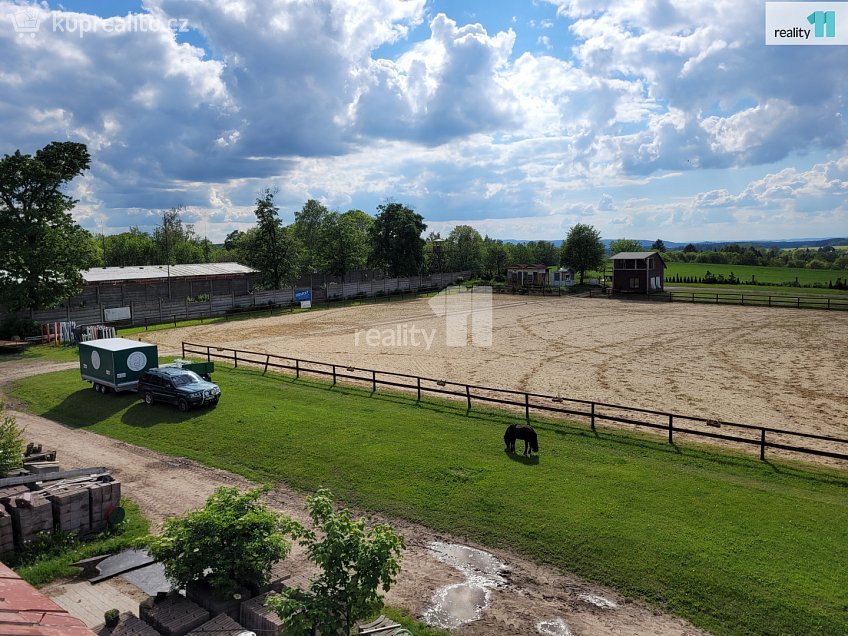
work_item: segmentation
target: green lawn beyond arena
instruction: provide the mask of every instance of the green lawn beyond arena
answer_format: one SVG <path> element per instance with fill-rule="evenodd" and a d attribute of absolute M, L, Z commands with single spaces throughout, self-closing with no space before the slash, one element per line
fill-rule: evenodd
<path fill-rule="evenodd" d="M 617 588 L 623 594 L 643 599 L 718 634 L 848 634 L 848 473 L 771 463 L 710 449 L 670 446 L 659 440 L 614 431 L 593 434 L 584 427 L 535 422 L 542 452 L 537 462 L 505 454 L 501 437 L 510 415 L 464 410 L 464 406 L 432 401 L 416 406 L 414 399 L 396 394 L 370 392 L 242 370 L 221 369 L 214 376 L 224 392 L 219 407 L 182 414 L 170 406 L 146 406 L 134 395 L 97 395 L 74 370 L 21 380 L 12 387 L 14 397 L 29 404 L 33 412 L 67 424 L 232 471 L 258 481 L 280 481 L 307 492 L 325 485 L 348 504 L 408 519 L 494 547 L 504 547 Z"/>

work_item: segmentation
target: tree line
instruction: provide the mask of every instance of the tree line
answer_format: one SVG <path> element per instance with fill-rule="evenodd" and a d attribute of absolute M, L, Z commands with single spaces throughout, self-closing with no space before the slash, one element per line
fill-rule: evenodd
<path fill-rule="evenodd" d="M 0 159 L 0 301 L 9 309 L 50 307 L 62 299 L 78 293 L 84 283 L 80 271 L 99 266 L 128 266 L 237 261 L 259 270 L 259 285 L 270 289 L 288 285 L 306 272 L 325 272 L 344 279 L 350 271 L 366 268 L 378 269 L 393 277 L 421 275 L 452 271 L 476 271 L 490 278 L 503 276 L 508 266 L 515 264 L 571 265 L 581 273 L 599 266 L 604 253 L 598 233 L 591 226 L 575 225 L 561 249 L 548 240 L 517 244 L 485 237 L 469 225 L 458 225 L 445 237 L 433 232 L 424 237 L 427 228 L 422 216 L 406 205 L 391 201 L 378 206 L 374 217 L 360 210 L 332 211 L 316 200 L 308 200 L 294 216 L 294 223 L 284 226 L 274 199 L 276 192 L 267 188 L 256 198 L 256 224 L 249 229 L 232 231 L 220 247 L 199 236 L 192 225 L 183 221 L 184 207 L 164 211 L 161 222 L 150 234 L 135 227 L 116 235 L 96 237 L 76 223 L 71 212 L 77 202 L 62 190 L 90 166 L 91 157 L 84 143 L 52 142 L 31 156 L 17 151 Z"/>
<path fill-rule="evenodd" d="M 848 269 L 848 251 L 839 250 L 832 246 L 825 246 L 818 248 L 779 249 L 775 248 L 766 249 L 732 243 L 715 250 L 698 251 L 693 245 L 686 246 L 683 250 L 666 252 L 662 257 L 668 262 L 677 262 L 738 265 L 746 265 L 816 269 Z"/>

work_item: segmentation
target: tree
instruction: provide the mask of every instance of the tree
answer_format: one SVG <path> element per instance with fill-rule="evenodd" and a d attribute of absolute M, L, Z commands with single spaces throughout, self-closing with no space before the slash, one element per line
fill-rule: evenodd
<path fill-rule="evenodd" d="M 321 488 L 316 494 L 307 498 L 307 507 L 313 524 L 319 531 L 320 536 L 293 521 L 289 523 L 289 530 L 297 541 L 306 548 L 308 558 L 320 568 L 320 573 L 312 581 L 308 590 L 287 587 L 279 594 L 268 598 L 267 605 L 283 619 L 290 634 L 350 634 L 355 622 L 376 613 L 383 605 L 377 590 L 389 591 L 400 568 L 400 556 L 404 546 L 403 540 L 389 525 L 379 524 L 367 531 L 363 520 L 352 520 L 349 510 L 333 511 L 332 494 Z"/>
<path fill-rule="evenodd" d="M 454 272 L 470 270 L 477 271 L 481 268 L 482 248 L 482 238 L 478 231 L 469 225 L 458 225 L 448 235 L 447 242 L 449 269 Z"/>
<path fill-rule="evenodd" d="M 651 250 L 656 251 L 661 253 L 667 251 L 663 241 L 658 238 L 653 242 L 651 246 Z"/>
<path fill-rule="evenodd" d="M 300 243 L 303 249 L 303 265 L 311 272 L 320 265 L 320 248 L 322 229 L 325 218 L 329 213 L 328 209 L 318 201 L 310 198 L 304 205 L 300 211 L 295 212 L 294 235 Z"/>
<path fill-rule="evenodd" d="M 630 239 L 618 239 L 610 242 L 609 247 L 609 253 L 613 256 L 622 252 L 637 252 L 642 251 L 641 245 L 638 241 Z"/>
<path fill-rule="evenodd" d="M 348 272 L 366 267 L 369 251 L 369 230 L 374 220 L 365 213 L 359 210 L 350 210 L 346 213 L 330 212 L 324 216 L 320 229 L 319 240 L 319 258 L 318 262 L 321 268 L 334 275 L 341 277 L 344 284 Z"/>
<path fill-rule="evenodd" d="M 697 248 L 694 244 L 690 243 L 684 247 L 682 251 L 686 253 L 694 253 L 699 252 Z"/>
<path fill-rule="evenodd" d="M 503 242 L 499 240 L 492 239 L 487 236 L 483 241 L 482 258 L 484 272 L 492 276 L 497 276 L 503 273 L 507 265 L 507 250 Z"/>
<path fill-rule="evenodd" d="M 299 273 L 299 249 L 291 229 L 283 227 L 278 215 L 278 209 L 274 204 L 275 192 L 267 188 L 256 201 L 257 207 L 255 212 L 257 219 L 257 227 L 244 234 L 244 255 L 246 264 L 260 271 L 260 284 L 271 289 L 279 289 L 286 283 L 290 283 Z"/>
<path fill-rule="evenodd" d="M 285 538 L 289 522 L 259 502 L 259 498 L 265 490 L 260 488 L 241 493 L 235 488 L 219 487 L 208 499 L 204 506 L 181 517 L 172 517 L 165 520 L 161 535 L 147 538 L 148 550 L 154 559 L 163 564 L 166 576 L 179 589 L 191 583 L 205 581 L 219 598 L 230 598 L 247 584 L 266 584 L 273 565 L 287 556 L 291 547 Z"/>
<path fill-rule="evenodd" d="M 131 227 L 129 231 L 114 235 L 104 236 L 103 241 L 103 261 L 106 266 L 118 266 L 151 265 L 158 262 L 156 245 L 150 235 L 142 231 L 137 227 Z"/>
<path fill-rule="evenodd" d="M 372 265 L 385 271 L 392 277 L 417 275 L 421 271 L 423 262 L 423 250 L 424 240 L 421 234 L 427 229 L 422 216 L 402 204 L 393 202 L 378 206 L 378 214 L 369 230 L 372 249 L 371 261 Z"/>
<path fill-rule="evenodd" d="M 531 241 L 526 244 L 530 255 L 528 260 L 534 263 L 540 263 L 549 266 L 557 264 L 560 256 L 559 251 L 552 242 L 543 240 Z"/>
<path fill-rule="evenodd" d="M 63 187 L 90 167 L 90 156 L 85 145 L 72 142 L 53 142 L 36 152 L 35 156 L 21 154 L 19 150 L 12 155 L 5 155 L 0 162 L 0 294 L 11 309 L 52 307 L 59 300 L 76 294 L 84 284 L 80 271 L 96 265 L 97 255 L 92 236 L 74 221 L 71 212 L 77 201 L 62 192 Z"/>
<path fill-rule="evenodd" d="M 599 233 L 593 226 L 586 224 L 578 224 L 571 228 L 566 237 L 562 250 L 562 264 L 573 268 L 580 273 L 580 284 L 584 283 L 585 271 L 602 267 L 604 262 L 605 252 Z"/>
<path fill-rule="evenodd" d="M 195 232 L 192 224 L 184 224 L 181 217 L 186 211 L 185 206 L 178 206 L 163 213 L 163 220 L 161 225 L 156 226 L 153 233 L 153 239 L 159 258 L 159 263 L 166 264 L 198 263 L 204 261 L 204 252 L 200 241 Z"/>

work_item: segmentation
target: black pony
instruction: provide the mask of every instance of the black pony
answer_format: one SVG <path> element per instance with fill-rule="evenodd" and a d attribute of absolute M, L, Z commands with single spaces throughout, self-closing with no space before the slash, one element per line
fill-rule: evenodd
<path fill-rule="evenodd" d="M 504 441 L 508 452 L 515 452 L 515 444 L 517 439 L 523 440 L 525 444 L 524 451 L 525 456 L 534 452 L 539 453 L 539 451 L 536 431 L 528 424 L 512 424 L 507 429 L 504 435 Z"/>

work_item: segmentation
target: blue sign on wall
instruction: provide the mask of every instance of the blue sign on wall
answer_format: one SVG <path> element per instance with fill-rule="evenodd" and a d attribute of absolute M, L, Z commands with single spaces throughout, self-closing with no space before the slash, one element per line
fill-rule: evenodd
<path fill-rule="evenodd" d="M 311 301 L 311 289 L 299 289 L 294 291 L 294 301 L 296 302 Z"/>

